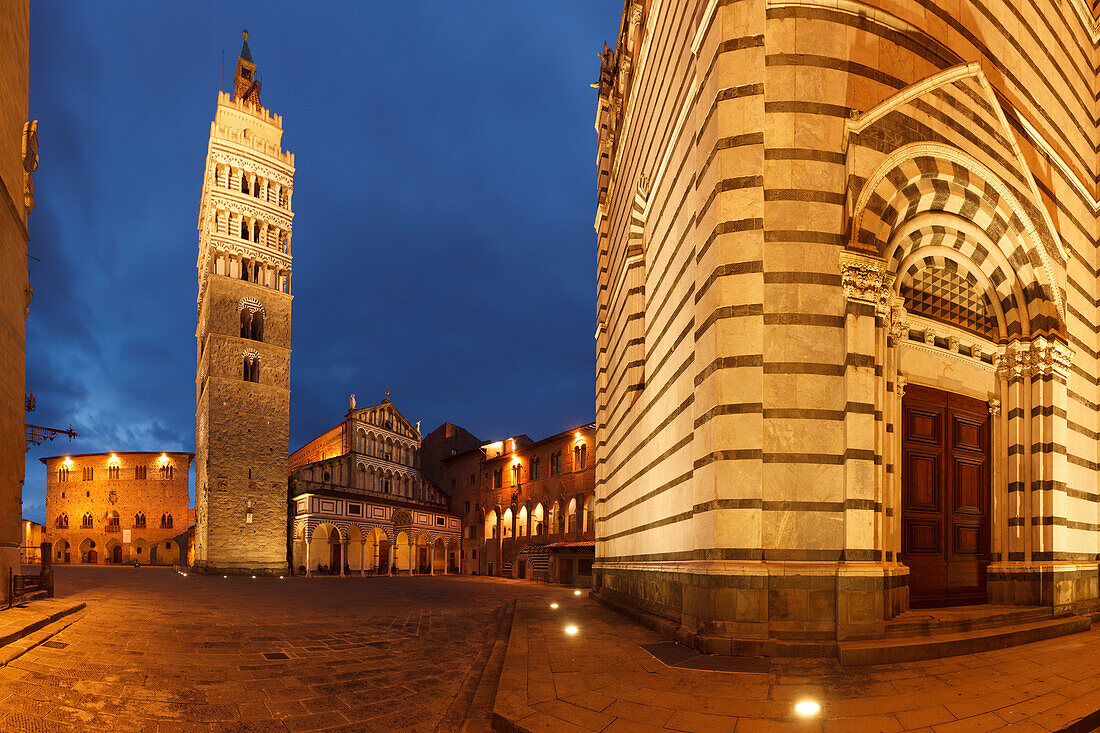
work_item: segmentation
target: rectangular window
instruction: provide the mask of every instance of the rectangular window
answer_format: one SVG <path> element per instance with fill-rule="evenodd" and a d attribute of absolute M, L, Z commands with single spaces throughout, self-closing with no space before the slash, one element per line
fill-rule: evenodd
<path fill-rule="evenodd" d="M 466 500 L 465 505 L 465 512 L 468 513 L 470 512 L 470 502 Z"/>
<path fill-rule="evenodd" d="M 147 466 L 136 466 L 135 469 L 135 479 L 143 480 L 147 478 Z"/>
<path fill-rule="evenodd" d="M 502 481 L 503 469 L 499 468 L 494 470 L 493 477 L 493 482 L 494 488 L 502 488 Z"/>
<path fill-rule="evenodd" d="M 451 481 L 451 490 L 453 493 L 456 489 L 456 479 L 452 478 Z"/>
<path fill-rule="evenodd" d="M 474 475 L 473 473 L 469 475 L 469 485 L 474 485 L 476 478 L 475 473 Z"/>
<path fill-rule="evenodd" d="M 356 504 L 347 504 L 347 510 L 349 515 L 361 516 L 363 510 L 362 505 Z"/>
<path fill-rule="evenodd" d="M 533 458 L 530 464 L 530 480 L 534 481 L 540 478 L 540 458 Z"/>
<path fill-rule="evenodd" d="M 445 518 L 443 517 L 437 517 L 436 520 L 436 525 L 439 526 L 445 526 Z"/>

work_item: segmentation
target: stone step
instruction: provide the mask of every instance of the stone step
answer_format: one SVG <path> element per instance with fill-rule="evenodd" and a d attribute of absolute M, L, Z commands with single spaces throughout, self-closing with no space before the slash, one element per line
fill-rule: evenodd
<path fill-rule="evenodd" d="M 969 616 L 939 616 L 935 610 L 926 614 L 920 611 L 910 611 L 897 618 L 886 623 L 886 638 L 925 636 L 942 634 L 963 633 L 967 631 L 1028 623 L 1053 618 L 1053 610 L 1049 607 L 1032 607 L 1013 610 L 1000 608 L 983 613 L 981 607 L 975 607 L 975 613 Z"/>
<path fill-rule="evenodd" d="M 838 643 L 838 660 L 845 665 L 863 665 L 886 664 L 933 659 L 1004 648 L 1088 630 L 1091 626 L 1091 616 L 1087 614 L 1020 623 L 957 633 L 947 633 L 916 637 L 842 642 Z"/>

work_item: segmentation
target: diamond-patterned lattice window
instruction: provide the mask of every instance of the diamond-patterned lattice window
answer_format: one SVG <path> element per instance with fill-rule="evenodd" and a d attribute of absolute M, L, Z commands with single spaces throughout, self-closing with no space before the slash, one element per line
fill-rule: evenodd
<path fill-rule="evenodd" d="M 988 296 L 976 290 L 973 283 L 958 273 L 944 268 L 936 267 L 918 272 L 912 279 L 902 285 L 901 292 L 907 311 L 958 327 L 992 340 L 998 340 L 998 331 L 996 321 Z"/>

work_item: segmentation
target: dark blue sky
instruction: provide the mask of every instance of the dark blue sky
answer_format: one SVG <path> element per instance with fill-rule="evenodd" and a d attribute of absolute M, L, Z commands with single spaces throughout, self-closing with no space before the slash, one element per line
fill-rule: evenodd
<path fill-rule="evenodd" d="M 284 147 L 296 154 L 291 450 L 340 420 L 354 391 L 362 405 L 379 401 L 388 387 L 398 408 L 428 431 L 447 419 L 487 440 L 524 432 L 536 439 L 594 419 L 594 196 L 596 51 L 618 31 L 620 0 L 501 0 L 497 2 L 148 2 L 122 3 L 34 3 L 31 10 L 31 117 L 39 120 L 41 164 L 36 176 L 37 208 L 31 217 L 30 274 L 35 293 L 28 325 L 27 386 L 39 399 L 29 422 L 76 427 L 81 436 L 69 446 L 63 437 L 28 452 L 23 516 L 44 521 L 44 471 L 39 456 L 117 450 L 193 450 L 197 216 L 207 142 L 225 50 L 225 78 L 231 80 L 244 26 L 263 81 L 262 102 L 284 118 Z"/>

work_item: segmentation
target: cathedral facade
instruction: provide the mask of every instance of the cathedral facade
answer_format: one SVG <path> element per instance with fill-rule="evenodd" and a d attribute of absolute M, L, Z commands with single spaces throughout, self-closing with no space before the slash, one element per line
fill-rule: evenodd
<path fill-rule="evenodd" d="M 260 105 L 260 83 L 246 38 L 237 63 L 232 94 L 220 92 L 211 129 L 199 217 L 198 298 L 196 396 L 196 513 L 195 568 L 202 573 L 286 573 L 286 493 L 289 423 L 291 332 L 291 249 L 294 155 L 281 149 L 282 119 Z"/>
<path fill-rule="evenodd" d="M 320 571 L 330 574 L 445 574 L 459 571 L 460 519 L 449 508 L 450 498 L 421 472 L 421 435 L 418 422 L 415 426 L 390 402 L 388 390 L 382 403 L 358 408 L 353 394 L 343 420 L 291 454 L 289 480 L 291 536 L 290 552 L 296 572 L 307 575 Z"/>
<path fill-rule="evenodd" d="M 985 603 L 1042 606 L 1057 614 L 1080 613 L 1096 604 L 1100 542 L 1098 338 L 1097 46 L 1100 30 L 1088 2 L 922 2 L 783 0 L 627 0 L 616 45 L 601 54 L 597 120 L 597 545 L 594 583 L 598 596 L 654 617 L 705 649 L 738 651 L 768 639 L 821 644 L 883 635 L 885 622 L 908 608 Z"/>

